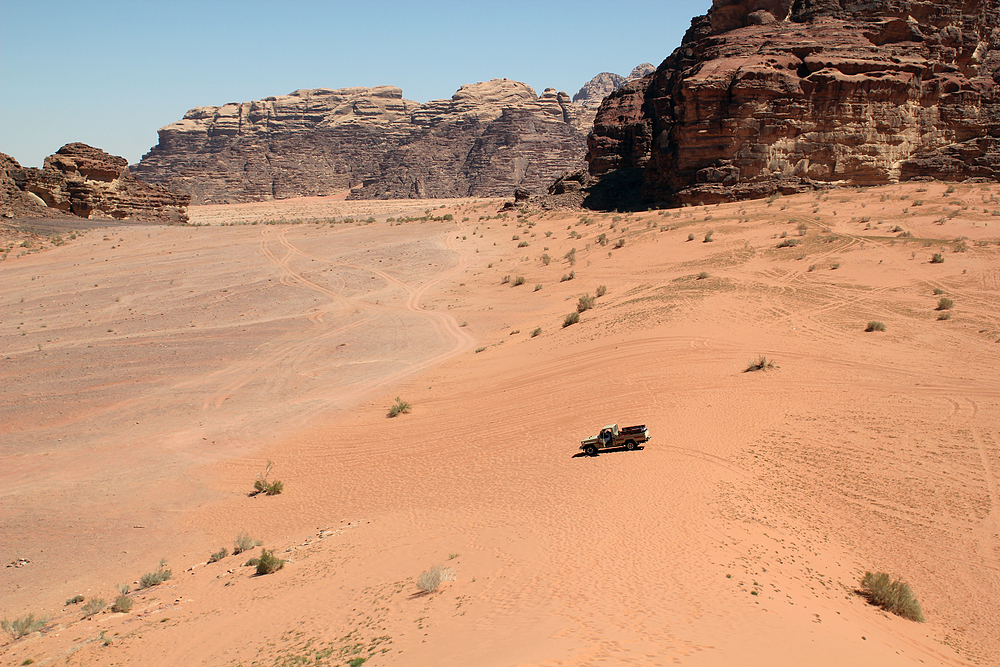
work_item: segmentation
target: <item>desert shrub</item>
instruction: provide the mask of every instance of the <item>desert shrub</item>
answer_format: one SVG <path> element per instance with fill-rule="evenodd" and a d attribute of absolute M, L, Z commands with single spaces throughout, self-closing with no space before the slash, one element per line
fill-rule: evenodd
<path fill-rule="evenodd" d="M 604 285 L 599 285 L 596 289 L 596 297 L 602 297 L 606 294 L 607 290 L 606 286 Z"/>
<path fill-rule="evenodd" d="M 714 231 L 707 231 L 704 237 L 703 243 L 708 243 L 713 241 L 713 239 Z"/>
<path fill-rule="evenodd" d="M 803 222 L 798 224 L 797 229 L 799 236 L 806 236 L 808 231 L 808 225 Z"/>
<path fill-rule="evenodd" d="M 514 279 L 513 286 L 519 286 L 525 284 L 526 280 L 523 276 L 519 276 Z"/>
<path fill-rule="evenodd" d="M 120 594 L 115 600 L 111 607 L 111 611 L 117 613 L 129 613 L 134 605 L 133 600 L 124 594 Z"/>
<path fill-rule="evenodd" d="M 954 305 L 954 301 L 946 297 L 942 297 L 939 301 L 936 309 L 940 311 L 953 309 Z"/>
<path fill-rule="evenodd" d="M 262 555 L 257 559 L 256 566 L 256 571 L 257 575 L 264 575 L 272 573 L 282 569 L 286 561 L 275 556 L 273 552 L 269 552 L 265 549 L 262 549 Z"/>
<path fill-rule="evenodd" d="M 107 606 L 107 602 L 102 598 L 93 598 L 80 607 L 84 618 L 90 618 L 104 610 Z"/>
<path fill-rule="evenodd" d="M 501 284 L 507 284 L 509 283 L 511 278 L 510 275 L 507 275 L 502 278 Z"/>
<path fill-rule="evenodd" d="M 939 288 L 934 288 L 933 293 L 935 295 L 939 295 L 944 294 L 944 290 L 943 290 Z"/>
<path fill-rule="evenodd" d="M 411 405 L 407 402 L 398 397 L 397 396 L 396 402 L 390 409 L 387 415 L 389 418 L 393 418 L 401 414 L 408 414 L 411 410 Z"/>
<path fill-rule="evenodd" d="M 694 241 L 695 239 L 696 238 L 694 233 L 689 233 L 688 238 L 687 236 L 687 241 Z"/>
<path fill-rule="evenodd" d="M 480 353 L 486 350 L 487 349 L 484 345 L 484 347 L 480 347 L 475 350 L 475 353 Z"/>
<path fill-rule="evenodd" d="M 140 578 L 140 589 L 148 588 L 162 583 L 170 579 L 172 575 L 172 571 L 166 567 L 166 563 L 165 559 L 161 559 L 156 571 L 145 574 Z"/>
<path fill-rule="evenodd" d="M 551 261 L 551 257 L 546 253 L 541 256 L 541 260 L 544 266 L 545 265 L 549 265 Z"/>
<path fill-rule="evenodd" d="M 940 321 L 946 321 L 951 319 L 951 313 L 949 312 L 940 312 L 937 319 Z"/>
<path fill-rule="evenodd" d="M 874 321 L 870 321 L 867 326 L 865 330 L 867 332 L 883 332 L 886 330 L 885 326 L 882 322 Z"/>
<path fill-rule="evenodd" d="M 581 313 L 594 307 L 595 298 L 589 295 L 584 295 L 579 298 L 577 306 L 577 312 Z"/>
<path fill-rule="evenodd" d="M 214 563 L 219 561 L 224 558 L 228 557 L 229 553 L 227 548 L 224 547 L 219 550 L 211 554 L 208 563 Z"/>
<path fill-rule="evenodd" d="M 564 282 L 575 279 L 575 273 L 576 272 L 572 271 L 568 274 L 565 274 L 561 277 L 560 282 Z"/>
<path fill-rule="evenodd" d="M 580 321 L 580 316 L 578 312 L 573 312 L 566 316 L 562 325 L 564 328 L 577 323 Z"/>
<path fill-rule="evenodd" d="M 48 617 L 35 617 L 33 613 L 25 616 L 19 617 L 12 620 L 4 619 L 0 622 L 0 628 L 15 640 L 42 629 L 48 621 Z"/>
<path fill-rule="evenodd" d="M 451 568 L 443 567 L 437 565 L 424 572 L 417 578 L 416 583 L 419 590 L 424 594 L 428 594 L 436 590 L 442 582 L 454 580 L 455 576 Z"/>
<path fill-rule="evenodd" d="M 838 262 L 836 262 L 831 264 L 831 270 L 836 270 L 840 268 L 840 263 Z"/>
<path fill-rule="evenodd" d="M 799 243 L 798 239 L 786 238 L 780 242 L 777 246 L 777 248 L 796 247 Z"/>
<path fill-rule="evenodd" d="M 542 333 L 542 331 L 541 327 L 538 327 L 531 332 L 531 338 L 536 337 Z"/>
<path fill-rule="evenodd" d="M 764 355 L 760 355 L 757 360 L 753 360 L 749 361 L 744 373 L 748 372 L 765 371 L 778 368 L 778 366 L 772 360 L 768 360 Z"/>
<path fill-rule="evenodd" d="M 84 601 L 85 597 L 81 595 L 76 595 L 66 600 L 65 605 L 77 604 Z"/>
<path fill-rule="evenodd" d="M 253 548 L 261 545 L 261 542 L 252 538 L 247 532 L 240 532 L 236 537 L 234 541 L 233 555 L 237 555 L 244 552 L 248 551 Z"/>
<path fill-rule="evenodd" d="M 616 249 L 620 249 L 624 246 L 626 242 L 624 238 L 620 238 L 616 242 L 613 247 Z"/>
<path fill-rule="evenodd" d="M 813 264 L 808 267 L 808 272 L 813 272 L 817 267 L 817 265 L 815 264 Z"/>
<path fill-rule="evenodd" d="M 518 245 L 517 247 L 520 248 L 528 247 L 529 246 L 529 242 L 527 241 L 521 241 Z"/>
<path fill-rule="evenodd" d="M 258 477 L 254 484 L 254 491 L 251 495 L 262 493 L 269 496 L 277 495 L 283 492 L 283 483 L 280 481 L 268 482 L 267 479 L 273 466 L 273 462 L 268 460 L 263 474 L 258 474 Z"/>
<path fill-rule="evenodd" d="M 709 273 L 705 271 L 701 271 L 697 276 L 697 279 L 700 280 L 706 279 L 710 277 Z"/>
<path fill-rule="evenodd" d="M 569 250 L 564 256 L 564 257 L 571 265 L 575 265 L 576 259 L 576 248 L 574 247 Z"/>
<path fill-rule="evenodd" d="M 944 262 L 944 256 L 940 253 L 934 253 L 930 261 L 935 264 L 939 264 Z"/>
<path fill-rule="evenodd" d="M 887 573 L 883 572 L 873 573 L 867 571 L 861 581 L 860 593 L 872 604 L 904 618 L 918 622 L 924 622 L 923 612 L 909 585 L 899 579 L 893 581 Z"/>

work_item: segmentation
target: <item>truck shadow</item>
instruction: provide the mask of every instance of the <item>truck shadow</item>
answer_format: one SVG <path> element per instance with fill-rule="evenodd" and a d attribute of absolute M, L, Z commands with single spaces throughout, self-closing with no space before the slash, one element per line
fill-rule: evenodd
<path fill-rule="evenodd" d="M 598 454 L 594 457 L 592 457 L 584 452 L 580 451 L 573 455 L 571 458 L 595 458 L 603 454 L 625 452 L 629 452 L 623 447 L 618 447 L 616 448 L 612 448 L 600 450 Z M 637 446 L 634 451 L 640 451 L 644 449 L 644 446 Z"/>

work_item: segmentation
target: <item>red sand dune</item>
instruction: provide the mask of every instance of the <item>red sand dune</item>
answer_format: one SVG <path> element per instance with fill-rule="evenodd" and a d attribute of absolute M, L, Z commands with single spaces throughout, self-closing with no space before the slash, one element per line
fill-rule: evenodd
<path fill-rule="evenodd" d="M 319 199 L 192 209 L 197 227 L 119 227 L 90 231 L 64 246 L 0 262 L 0 449 L 0 560 L 30 562 L 0 570 L 0 618 L 34 612 L 52 617 L 43 633 L 0 644 L 2 663 L 189 665 L 347 664 L 354 657 L 373 665 L 987 665 L 1000 663 L 1000 387 L 995 364 L 1000 345 L 997 186 L 910 185 L 640 214 L 544 213 L 495 219 L 499 202 L 348 202 Z M 854 592 L 865 569 L 887 571 L 911 583 L 928 619 L 920 625 L 877 610 Z M 115 582 L 134 582 L 164 557 L 174 573 L 165 584 L 136 593 L 130 614 L 104 612 L 85 620 L 71 596 L 115 598 Z M 578 440 L 613 422 L 647 424 L 654 438 L 643 450 L 577 457 Z M 290 562 L 277 573 L 256 578 L 242 555 L 205 563 L 243 529 Z M 417 595 L 416 576 L 435 564 L 450 567 L 456 576 L 431 595 Z M 271 497 L 247 495 L 269 459 L 285 493 Z M 601 284 L 608 291 L 570 327 L 562 319 Z M 385 218 L 428 212 L 454 221 L 388 223 Z M 766 372 L 742 372 L 761 353 L 780 367 Z M 409 415 L 385 417 L 397 396 L 413 404 Z M 378 220 L 370 224 L 330 223 L 347 215 Z M 282 218 L 325 222 L 248 224 Z M 885 323 L 886 332 L 863 332 L 872 320 Z M 782 235 L 801 244 L 779 249 Z M 934 310 L 944 296 L 955 308 Z"/>

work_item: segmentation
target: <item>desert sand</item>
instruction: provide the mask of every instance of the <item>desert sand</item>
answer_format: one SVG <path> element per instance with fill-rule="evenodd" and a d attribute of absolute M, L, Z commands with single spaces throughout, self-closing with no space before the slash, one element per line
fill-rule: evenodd
<path fill-rule="evenodd" d="M 141 665 L 401 665 L 988 665 L 1000 663 L 1000 377 L 1000 186 L 924 183 L 634 214 L 536 211 L 497 218 L 502 201 L 346 202 L 327 198 L 192 209 L 192 226 L 123 226 L 94 229 L 37 254 L 10 253 L 0 265 L 0 560 L 21 566 L 0 568 L 0 618 L 48 615 L 45 631 L 0 643 L 2 664 Z M 922 625 L 880 611 L 854 592 L 865 570 L 888 572 L 911 583 L 928 619 Z M 73 597 L 115 599 L 115 583 L 135 583 L 163 557 L 174 575 L 159 586 L 132 593 L 133 610 L 84 618 Z M 579 441 L 611 422 L 648 425 L 653 439 L 640 451 L 580 456 Z M 206 562 L 244 530 L 289 562 L 277 573 L 256 577 L 244 554 Z M 449 567 L 455 576 L 430 595 L 420 595 L 414 580 L 434 564 Z M 269 459 L 283 494 L 248 495 Z M 607 291 L 569 327 L 563 319 L 601 285 Z M 776 363 L 772 371 L 743 372 L 761 354 Z M 410 413 L 386 418 L 397 396 L 413 405 Z M 869 320 L 884 323 L 885 332 L 864 332 Z M 387 221 L 429 215 L 445 220 Z"/>

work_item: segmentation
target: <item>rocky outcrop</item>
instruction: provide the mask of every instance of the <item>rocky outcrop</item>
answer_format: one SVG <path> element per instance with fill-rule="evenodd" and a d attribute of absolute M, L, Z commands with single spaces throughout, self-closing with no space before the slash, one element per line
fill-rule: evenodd
<path fill-rule="evenodd" d="M 962 180 L 973 177 L 1000 178 L 1000 0 L 864 0 L 715 0 L 708 15 L 695 18 L 680 47 L 649 77 L 627 83 L 603 102 L 587 147 L 590 173 L 603 178 L 614 171 L 619 182 L 633 181 L 639 188 L 628 195 L 634 204 L 718 202 L 833 185 L 875 185 L 922 177 Z"/>
<path fill-rule="evenodd" d="M 352 188 L 351 198 L 408 198 L 478 196 L 510 196 L 516 188 L 541 193 L 563 171 L 585 166 L 586 138 L 594 115 L 573 105 L 567 95 L 548 88 L 540 97 L 528 85 L 503 78 L 462 87 L 449 99 L 420 104 L 403 98 L 401 89 L 394 87 L 300 90 L 289 95 L 257 101 L 191 109 L 182 120 L 160 129 L 158 143 L 132 170 L 139 178 L 189 194 L 195 204 L 255 201 L 340 193 Z"/>
<path fill-rule="evenodd" d="M 629 81 L 641 78 L 655 71 L 656 67 L 649 63 L 642 63 L 634 68 L 629 75 L 625 77 L 609 72 L 602 72 L 586 83 L 573 97 L 573 102 L 594 110 L 598 109 L 605 97 L 618 90 Z"/>
<path fill-rule="evenodd" d="M 81 218 L 168 222 L 187 222 L 188 197 L 171 192 L 165 188 L 144 184 L 130 174 L 126 160 L 82 143 L 70 143 L 45 160 L 43 169 L 23 168 L 12 158 L 0 153 L 0 213 L 15 217 L 46 217 L 55 214 L 71 214 Z"/>

